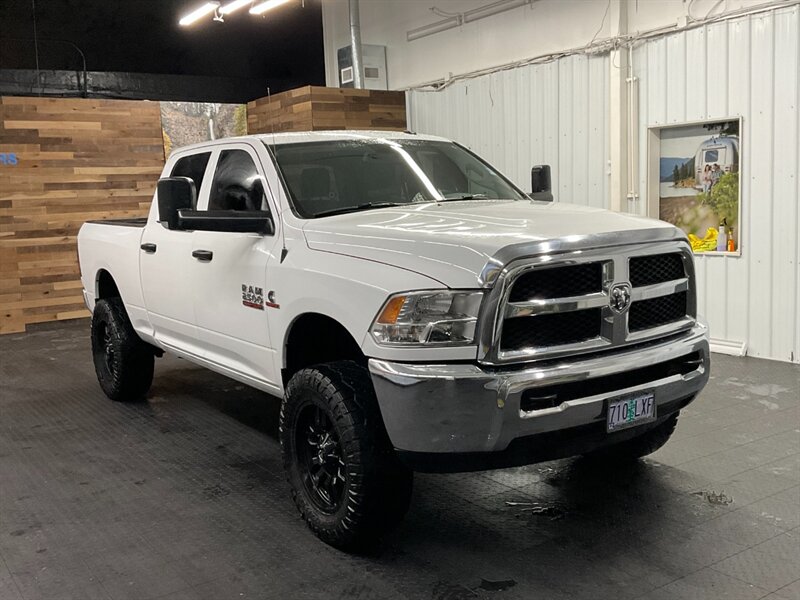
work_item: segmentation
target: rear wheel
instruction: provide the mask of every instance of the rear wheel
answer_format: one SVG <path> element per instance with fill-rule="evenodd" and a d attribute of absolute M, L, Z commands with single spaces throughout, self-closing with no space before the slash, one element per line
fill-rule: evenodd
<path fill-rule="evenodd" d="M 679 413 L 675 412 L 655 427 L 636 437 L 587 453 L 586 457 L 591 459 L 600 458 L 624 459 L 635 460 L 653 453 L 665 445 L 675 430 Z"/>
<path fill-rule="evenodd" d="M 103 391 L 111 399 L 117 401 L 136 401 L 144 398 L 152 383 L 154 367 L 154 356 L 152 347 L 142 341 L 134 331 L 121 300 L 117 297 L 96 302 L 92 317 L 91 336 L 93 359 L 98 380 Z"/>
<path fill-rule="evenodd" d="M 311 530 L 326 543 L 347 550 L 366 550 L 401 521 L 410 503 L 413 475 L 397 458 L 386 435 L 378 410 L 371 382 L 366 369 L 352 361 L 342 361 L 304 369 L 295 374 L 289 382 L 281 410 L 280 435 L 284 464 L 295 504 Z"/>

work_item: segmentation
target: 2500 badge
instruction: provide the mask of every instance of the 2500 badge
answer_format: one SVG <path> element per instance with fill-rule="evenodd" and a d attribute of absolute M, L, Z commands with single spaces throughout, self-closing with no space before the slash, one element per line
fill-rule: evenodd
<path fill-rule="evenodd" d="M 247 307 L 260 310 L 264 310 L 264 295 L 263 288 L 254 286 L 250 286 L 246 284 L 241 284 L 242 294 L 242 304 Z"/>

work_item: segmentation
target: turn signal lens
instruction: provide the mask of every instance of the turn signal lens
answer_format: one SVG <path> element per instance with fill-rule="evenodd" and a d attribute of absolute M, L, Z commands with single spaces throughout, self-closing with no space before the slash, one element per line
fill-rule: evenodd
<path fill-rule="evenodd" d="M 380 324 L 395 324 L 400 313 L 406 301 L 406 296 L 400 295 L 392 298 L 387 302 L 377 319 L 376 322 Z"/>

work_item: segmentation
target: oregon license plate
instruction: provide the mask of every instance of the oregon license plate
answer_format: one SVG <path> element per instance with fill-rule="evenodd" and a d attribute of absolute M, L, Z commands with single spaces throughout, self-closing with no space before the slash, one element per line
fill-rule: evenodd
<path fill-rule="evenodd" d="M 652 421 L 656 419 L 654 391 L 640 393 L 623 398 L 611 399 L 608 404 L 607 423 L 607 432 L 617 431 Z"/>

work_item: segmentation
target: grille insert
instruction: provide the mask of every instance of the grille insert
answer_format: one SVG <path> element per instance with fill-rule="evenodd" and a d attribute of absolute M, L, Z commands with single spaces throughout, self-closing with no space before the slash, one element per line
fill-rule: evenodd
<path fill-rule="evenodd" d="M 591 263 L 553 268 L 533 269 L 521 274 L 514 283 L 509 296 L 509 302 L 522 302 L 534 299 L 548 299 L 578 296 L 602 291 L 602 262 Z"/>
<path fill-rule="evenodd" d="M 600 336 L 601 320 L 601 313 L 600 308 L 577 311 L 508 319 L 504 321 L 501 342 L 501 348 L 505 351 L 511 351 L 534 347 L 555 346 L 581 342 Z"/>
<path fill-rule="evenodd" d="M 636 302 L 631 305 L 629 315 L 629 331 L 634 332 L 640 331 L 680 320 L 686 316 L 687 308 L 687 292 L 681 292 L 674 294 Z"/>
<path fill-rule="evenodd" d="M 630 282 L 633 287 L 645 286 L 684 278 L 686 276 L 682 259 L 680 253 L 669 253 L 656 255 L 632 257 L 629 262 Z"/>

